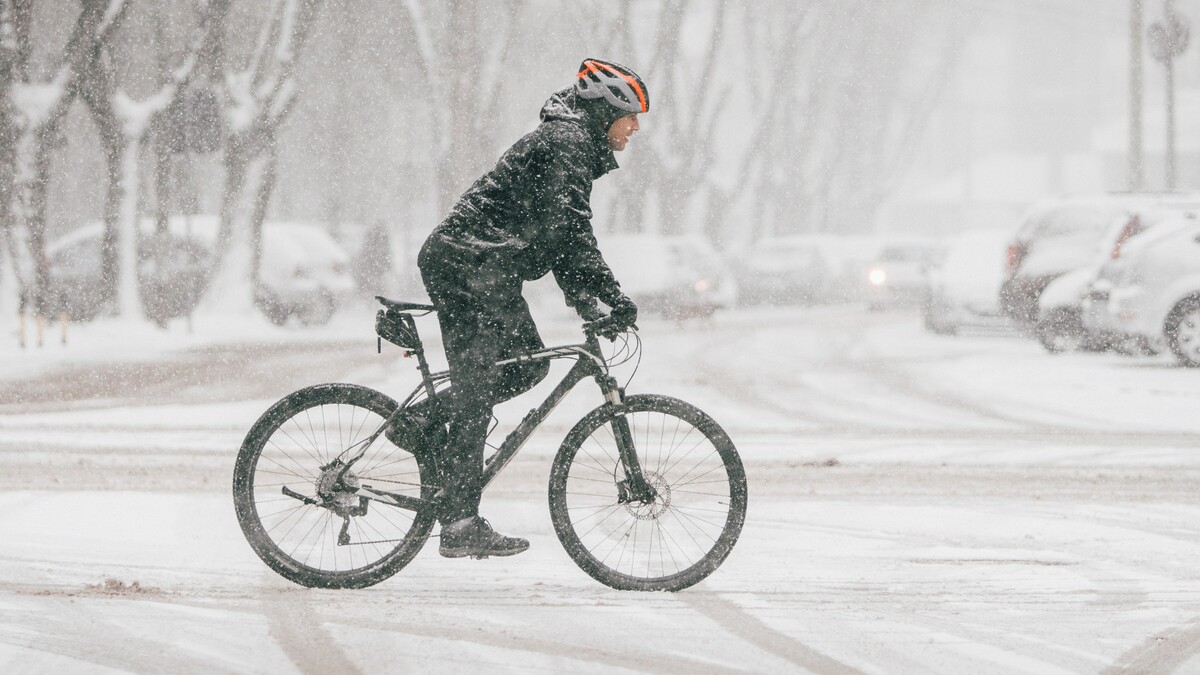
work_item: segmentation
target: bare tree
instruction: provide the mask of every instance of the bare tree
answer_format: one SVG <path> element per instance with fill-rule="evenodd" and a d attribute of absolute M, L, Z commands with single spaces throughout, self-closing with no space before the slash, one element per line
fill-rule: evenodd
<path fill-rule="evenodd" d="M 491 120 L 495 119 L 500 98 L 496 94 L 505 83 L 508 56 L 520 34 L 521 12 L 525 4 L 519 0 L 508 0 L 495 8 L 482 3 L 459 1 L 447 3 L 431 13 L 428 4 L 415 0 L 403 0 L 403 17 L 417 62 L 422 100 L 427 102 L 437 144 L 431 149 L 436 177 L 434 188 L 439 211 L 445 213 L 473 177 L 482 149 L 489 149 Z M 400 94 L 411 89 L 398 85 L 394 74 L 390 81 Z"/>
<path fill-rule="evenodd" d="M 227 305 L 248 307 L 253 299 L 243 291 L 257 283 L 262 244 L 262 227 L 277 178 L 277 136 L 297 97 L 296 63 L 322 4 L 321 0 L 273 0 L 249 58 L 237 70 L 225 66 L 225 94 L 228 132 L 225 144 L 225 186 L 220 209 L 217 249 L 219 270 L 209 294 Z"/>
<path fill-rule="evenodd" d="M 909 157 L 944 83 L 961 31 L 936 29 L 936 4 L 893 5 L 862 0 L 796 3 L 788 0 L 682 2 L 663 0 L 653 20 L 645 20 L 649 10 L 630 0 L 617 3 L 582 10 L 582 20 L 609 31 L 608 53 L 626 56 L 646 75 L 657 103 L 646 126 L 654 130 L 638 148 L 638 160 L 615 178 L 618 198 L 608 208 L 612 229 L 655 230 L 671 234 L 700 231 L 720 241 L 751 240 L 770 233 L 863 230 L 873 224 L 873 214 Z"/>
<path fill-rule="evenodd" d="M 60 124 L 78 91 L 86 71 L 101 47 L 107 43 L 126 12 L 126 0 L 85 0 L 54 72 L 48 80 L 36 81 L 31 71 L 33 0 L 0 0 L 0 232 L 20 293 L 41 309 L 48 273 L 45 249 L 46 197 L 50 171 L 50 150 L 58 137 Z"/>
<path fill-rule="evenodd" d="M 155 92 L 143 100 L 135 101 L 117 82 L 113 56 L 105 44 L 90 61 L 81 96 L 90 110 L 97 126 L 108 170 L 108 183 L 104 211 L 105 232 L 101 252 L 103 279 L 110 297 L 116 297 L 117 313 L 130 318 L 141 312 L 137 284 L 139 199 L 141 180 L 139 173 L 141 155 L 150 130 L 180 95 L 193 75 L 199 55 L 228 11 L 229 0 L 207 0 L 198 26 L 179 64 L 171 71 Z"/>

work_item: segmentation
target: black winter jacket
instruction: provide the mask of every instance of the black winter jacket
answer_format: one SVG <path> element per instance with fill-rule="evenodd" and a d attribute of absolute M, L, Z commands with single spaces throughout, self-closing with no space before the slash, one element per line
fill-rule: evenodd
<path fill-rule="evenodd" d="M 618 166 L 606 138 L 607 127 L 622 113 L 600 101 L 578 99 L 572 87 L 555 93 L 542 108 L 540 125 L 505 152 L 494 167 L 460 197 L 450 214 L 431 234 L 431 238 L 472 258 L 500 260 L 503 268 L 528 281 L 553 273 L 569 304 L 582 314 L 595 308 L 595 297 L 612 306 L 621 296 L 620 287 L 598 248 L 591 225 L 590 199 L 592 182 Z"/>

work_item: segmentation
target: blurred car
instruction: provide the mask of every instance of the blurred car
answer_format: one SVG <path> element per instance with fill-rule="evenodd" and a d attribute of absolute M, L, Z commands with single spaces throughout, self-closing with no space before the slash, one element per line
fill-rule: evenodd
<path fill-rule="evenodd" d="M 263 246 L 259 282 L 254 292 L 256 305 L 272 322 L 281 325 L 294 316 L 303 326 L 327 323 L 341 299 L 355 286 L 349 272 L 349 256 L 320 226 L 300 223 L 268 222 L 263 226 Z M 208 215 L 189 218 L 173 217 L 166 233 L 155 233 L 152 219 L 143 219 L 140 224 L 139 255 L 139 292 L 146 317 L 163 326 L 168 319 L 187 315 L 195 309 L 206 290 L 213 263 L 212 249 L 217 229 L 216 219 Z M 47 245 L 52 291 L 71 321 L 90 321 L 108 305 L 101 279 L 101 244 L 104 228 L 102 223 L 88 223 Z"/>
<path fill-rule="evenodd" d="M 1112 341 L 1106 332 L 1093 332 L 1084 326 L 1082 318 L 1082 303 L 1096 275 L 1096 269 L 1090 266 L 1066 272 L 1049 283 L 1038 297 L 1038 318 L 1034 326 L 1034 334 L 1041 345 L 1050 353 L 1059 353 L 1078 350 L 1103 351 L 1112 346 Z"/>
<path fill-rule="evenodd" d="M 322 325 L 328 322 L 343 299 L 355 289 L 355 283 L 349 271 L 350 257 L 325 229 L 313 224 L 285 222 L 266 222 L 263 227 L 263 254 L 254 295 L 255 303 L 268 319 L 278 325 L 286 324 L 293 316 L 302 326 Z"/>
<path fill-rule="evenodd" d="M 954 334 L 964 327 L 1003 327 L 1010 323 L 1001 311 L 998 294 L 1004 275 L 1006 245 L 1010 236 L 1007 230 L 975 230 L 964 232 L 951 239 L 941 260 L 928 269 L 928 299 L 924 309 L 924 322 L 927 329 L 938 334 Z"/>
<path fill-rule="evenodd" d="M 1134 238 L 1144 233 L 1157 223 L 1180 217 L 1195 217 L 1195 212 L 1183 205 L 1126 206 L 1126 216 L 1114 222 L 1098 241 L 1091 260 L 1087 265 L 1066 273 L 1050 282 L 1039 297 L 1036 335 L 1043 346 L 1052 353 L 1082 349 L 1092 351 L 1119 349 L 1129 352 L 1131 348 L 1125 347 L 1119 329 L 1107 321 L 1107 311 L 1099 312 L 1098 308 L 1106 304 L 1112 276 L 1125 246 Z"/>
<path fill-rule="evenodd" d="M 801 236 L 760 239 L 737 259 L 734 269 L 738 292 L 738 303 L 744 305 L 765 303 L 779 305 L 797 304 L 808 305 L 824 301 L 828 297 L 831 278 L 831 269 L 817 244 Z"/>
<path fill-rule="evenodd" d="M 736 283 L 731 272 L 709 242 L 701 236 L 632 235 L 606 235 L 598 237 L 600 249 L 626 294 L 636 302 L 641 310 L 676 319 L 709 316 L 719 309 L 732 306 L 737 296 Z"/>
<path fill-rule="evenodd" d="M 1194 218 L 1181 217 L 1153 228 L 1148 232 L 1125 245 L 1119 272 L 1110 291 L 1108 309 L 1114 323 L 1123 334 L 1133 339 L 1143 340 L 1153 349 L 1169 348 L 1181 363 L 1188 366 L 1200 366 L 1200 223 Z"/>
<path fill-rule="evenodd" d="M 1183 208 L 1200 206 L 1200 196 L 1168 193 L 1110 193 L 1058 199 L 1036 205 L 1028 212 L 1008 248 L 1007 275 L 999 293 L 1003 311 L 1021 325 L 1036 326 L 1040 317 L 1038 299 L 1050 283 L 1065 273 L 1091 265 L 1104 234 L 1130 217 L 1131 209 L 1177 206 Z"/>
<path fill-rule="evenodd" d="M 209 251 L 198 242 L 169 233 L 154 233 L 151 220 L 142 223 L 138 244 L 138 276 L 139 292 L 145 316 L 162 326 L 169 319 L 187 315 L 194 309 L 203 293 L 211 257 Z M 105 225 L 97 222 L 82 226 L 47 245 L 46 252 L 49 263 L 50 291 L 59 307 L 71 321 L 92 321 L 112 300 L 106 294 L 107 285 L 102 282 L 101 247 Z"/>
<path fill-rule="evenodd" d="M 874 311 L 901 306 L 921 306 L 928 301 L 927 273 L 929 268 L 937 262 L 938 250 L 931 245 L 912 243 L 885 245 L 870 265 L 866 274 L 868 308 Z"/>

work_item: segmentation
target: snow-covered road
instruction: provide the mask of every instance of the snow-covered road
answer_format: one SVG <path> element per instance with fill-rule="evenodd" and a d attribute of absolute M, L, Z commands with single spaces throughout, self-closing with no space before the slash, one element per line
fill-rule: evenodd
<path fill-rule="evenodd" d="M 679 395 L 712 413 L 738 443 L 750 480 L 750 511 L 742 538 L 725 564 L 704 583 L 675 595 L 609 591 L 574 567 L 553 534 L 544 502 L 550 458 L 570 424 L 599 401 L 585 387 L 572 394 L 485 496 L 485 513 L 500 529 L 531 538 L 532 550 L 518 557 L 485 561 L 443 560 L 431 545 L 395 578 L 362 591 L 316 591 L 293 586 L 259 563 L 237 529 L 228 488 L 233 457 L 248 426 L 275 398 L 305 383 L 352 380 L 401 397 L 417 380 L 395 351 L 375 356 L 373 340 L 341 335 L 248 346 L 226 343 L 139 359 L 91 358 L 59 371 L 48 365 L 0 385 L 0 672 L 293 672 L 626 671 L 1005 672 L 1200 671 L 1200 373 L 1173 367 L 1168 360 L 1085 354 L 1046 356 L 1034 342 L 1000 336 L 935 337 L 922 332 L 916 316 L 845 309 L 731 311 L 704 325 L 644 321 L 645 357 L 629 390 Z M 498 411 L 510 423 L 532 404 L 535 393 Z M 545 329 L 547 342 L 572 341 L 570 324 Z"/>

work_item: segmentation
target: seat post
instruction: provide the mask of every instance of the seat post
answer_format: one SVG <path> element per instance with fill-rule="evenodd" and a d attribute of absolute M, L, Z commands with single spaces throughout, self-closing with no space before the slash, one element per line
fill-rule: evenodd
<path fill-rule="evenodd" d="M 431 373 L 422 345 L 409 351 L 409 353 L 414 354 L 418 361 L 418 369 L 422 376 L 423 384 L 429 397 L 433 398 L 435 394 L 435 390 L 431 378 Z"/>

